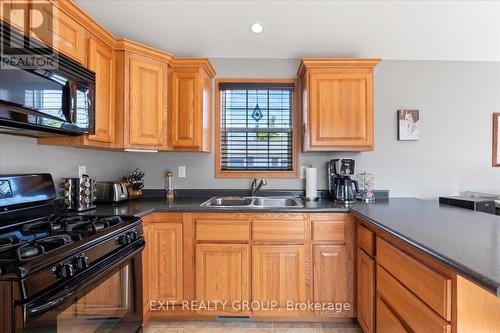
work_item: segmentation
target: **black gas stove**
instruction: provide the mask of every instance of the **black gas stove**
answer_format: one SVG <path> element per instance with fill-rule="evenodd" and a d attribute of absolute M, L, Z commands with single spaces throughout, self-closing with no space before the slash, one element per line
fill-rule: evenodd
<path fill-rule="evenodd" d="M 6 332 L 52 332 L 63 331 L 63 326 L 87 332 L 138 332 L 142 322 L 142 281 L 140 253 L 145 246 L 141 219 L 133 216 L 121 216 L 77 215 L 60 210 L 51 175 L 46 174 L 0 176 L 0 299 L 8 299 L 9 309 L 0 314 L 0 321 L 8 323 Z"/>

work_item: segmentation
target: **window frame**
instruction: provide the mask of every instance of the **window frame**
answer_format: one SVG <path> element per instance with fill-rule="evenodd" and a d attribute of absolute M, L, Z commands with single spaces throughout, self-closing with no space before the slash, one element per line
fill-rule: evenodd
<path fill-rule="evenodd" d="M 215 107 L 216 112 L 215 119 L 215 131 L 216 135 L 215 142 L 215 178 L 221 178 L 247 179 L 260 178 L 279 179 L 294 178 L 298 178 L 298 137 L 299 125 L 298 98 L 299 94 L 298 87 L 298 79 L 262 78 L 220 78 L 215 80 L 216 91 L 215 100 L 216 98 Z M 288 171 L 277 171 L 227 170 L 222 170 L 221 165 L 221 109 L 221 91 L 219 88 L 220 83 L 227 83 L 225 82 L 236 83 L 284 83 L 293 84 L 294 88 L 294 92 L 292 109 L 292 170 Z"/>

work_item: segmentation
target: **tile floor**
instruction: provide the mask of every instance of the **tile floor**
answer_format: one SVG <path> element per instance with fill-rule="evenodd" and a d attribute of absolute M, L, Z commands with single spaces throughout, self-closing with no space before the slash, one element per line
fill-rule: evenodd
<path fill-rule="evenodd" d="M 261 322 L 221 321 L 152 321 L 144 329 L 144 333 L 362 333 L 361 329 L 357 323 L 307 323 L 299 322 L 295 323 L 291 322 Z"/>

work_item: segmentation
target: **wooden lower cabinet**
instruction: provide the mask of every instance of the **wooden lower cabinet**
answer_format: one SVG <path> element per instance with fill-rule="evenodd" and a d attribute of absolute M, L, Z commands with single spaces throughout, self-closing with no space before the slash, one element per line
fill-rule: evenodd
<path fill-rule="evenodd" d="M 313 299 L 315 303 L 323 303 L 322 310 L 318 311 L 318 314 L 339 317 L 353 317 L 355 312 L 354 305 L 354 288 L 353 259 L 350 258 L 349 251 L 346 245 L 313 245 L 313 263 L 314 267 L 313 271 L 314 287 Z"/>
<path fill-rule="evenodd" d="M 307 301 L 306 264 L 306 249 L 304 245 L 277 246 L 260 245 L 252 246 L 252 300 L 261 303 L 263 307 L 267 307 L 273 304 L 277 305 L 275 310 L 254 310 L 253 313 L 258 316 L 277 315 L 284 316 L 295 315 L 304 316 L 308 314 L 307 311 L 294 310 L 288 307 L 290 301 L 295 304 L 300 303 L 304 303 Z"/>
<path fill-rule="evenodd" d="M 182 222 L 170 222 L 166 223 L 151 223 L 151 245 L 149 251 L 149 272 L 150 276 L 149 280 L 150 286 L 149 285 L 150 300 L 155 301 L 166 301 L 178 303 L 183 300 L 183 243 Z"/>
<path fill-rule="evenodd" d="M 209 302 L 217 301 L 209 312 L 216 312 L 217 314 L 245 312 L 249 314 L 249 311 L 244 309 L 243 305 L 248 303 L 250 298 L 249 259 L 249 245 L 245 244 L 197 244 L 196 249 L 195 262 L 196 300 L 209 304 Z M 205 312 L 203 309 L 199 312 Z"/>
<path fill-rule="evenodd" d="M 144 224 L 143 227 L 144 236 L 146 244 L 144 249 L 142 253 L 142 264 L 143 286 L 143 313 L 147 313 L 149 311 L 150 291 L 151 284 L 149 279 L 153 277 L 150 273 L 151 267 L 150 263 L 152 255 L 151 249 L 153 246 L 153 226 L 150 224 Z"/>
<path fill-rule="evenodd" d="M 386 304 L 396 311 L 397 317 L 401 318 L 401 321 L 414 332 L 442 333 L 451 332 L 451 324 L 445 320 L 430 308 L 391 275 L 383 268 L 377 264 L 376 276 L 377 280 L 376 285 L 377 295 L 383 299 Z"/>
<path fill-rule="evenodd" d="M 374 333 L 374 319 L 375 285 L 375 261 L 360 248 L 357 248 L 357 318 L 360 325 L 365 333 Z"/>
<path fill-rule="evenodd" d="M 145 317 L 156 318 L 174 316 L 250 316 L 254 318 L 285 319 L 299 318 L 312 320 L 339 317 L 335 320 L 355 317 L 354 242 L 353 220 L 346 214 L 322 214 L 311 220 L 312 214 L 270 213 L 155 213 L 144 217 L 146 248 L 143 253 L 144 295 Z M 149 308 L 149 302 L 169 301 L 178 304 L 174 310 L 165 312 Z M 318 222 L 323 231 L 331 230 L 314 241 L 312 235 L 312 224 Z M 218 301 L 218 308 L 204 308 L 199 306 L 201 301 L 206 303 Z M 276 226 L 281 233 L 271 232 L 265 236 L 266 225 Z M 184 309 L 184 304 L 193 304 L 191 300 L 198 302 L 195 308 Z M 318 303 L 326 305 L 321 309 L 310 307 Z"/>
<path fill-rule="evenodd" d="M 402 323 L 388 306 L 384 303 L 385 302 L 378 297 L 376 303 L 377 309 L 377 316 L 376 321 L 377 325 L 376 326 L 377 332 L 386 333 L 405 333 L 409 332 Z M 363 328 L 366 333 L 367 331 Z"/>

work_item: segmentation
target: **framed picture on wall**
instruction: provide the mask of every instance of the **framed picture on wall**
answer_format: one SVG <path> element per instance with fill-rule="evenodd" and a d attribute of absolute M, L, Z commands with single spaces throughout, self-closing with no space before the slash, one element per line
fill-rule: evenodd
<path fill-rule="evenodd" d="M 419 110 L 411 109 L 405 109 L 403 110 L 398 110 L 397 114 L 398 116 L 398 140 L 403 141 L 415 141 L 420 139 L 419 116 Z"/>
<path fill-rule="evenodd" d="M 493 113 L 493 120 L 492 141 L 492 166 L 496 167 L 500 167 L 500 155 L 499 148 L 500 150 L 499 133 L 499 123 L 500 113 Z"/>

